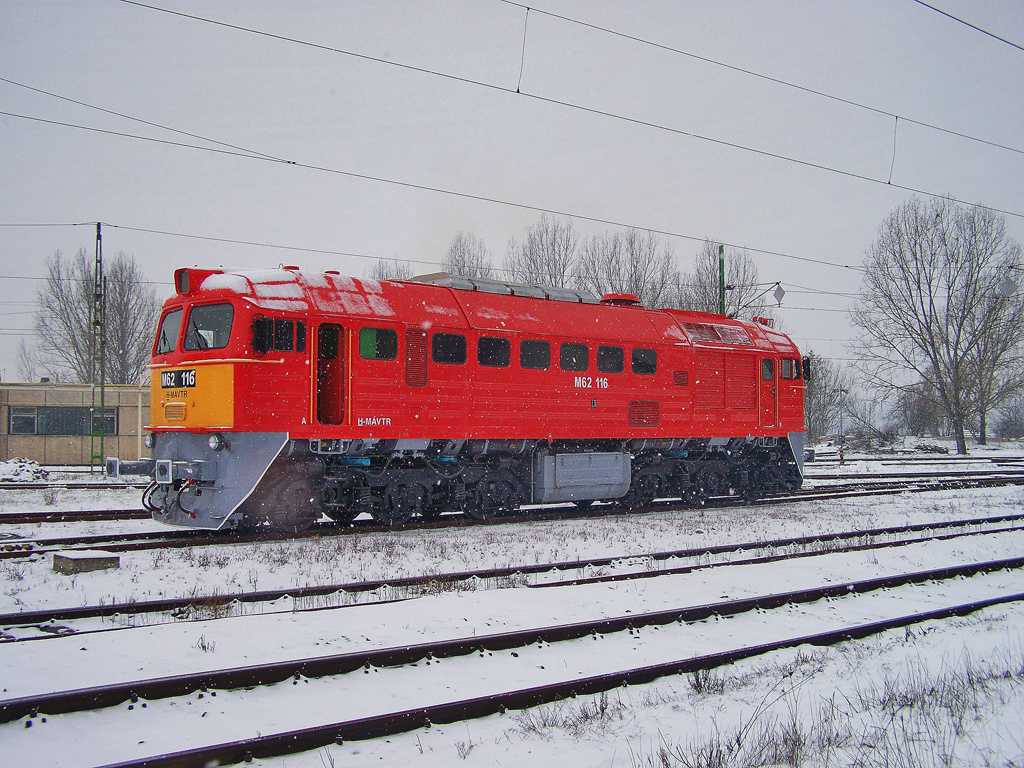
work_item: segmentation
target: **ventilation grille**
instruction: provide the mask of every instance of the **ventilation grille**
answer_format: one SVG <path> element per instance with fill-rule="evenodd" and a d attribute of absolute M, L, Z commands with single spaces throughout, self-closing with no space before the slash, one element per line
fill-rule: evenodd
<path fill-rule="evenodd" d="M 673 381 L 675 386 L 685 387 L 689 385 L 689 377 L 687 371 L 673 371 Z"/>
<path fill-rule="evenodd" d="M 656 401 L 630 401 L 628 411 L 628 424 L 632 427 L 657 427 L 659 423 L 660 415 L 659 403 Z"/>
<path fill-rule="evenodd" d="M 754 344 L 744 328 L 720 324 L 681 322 L 682 326 L 693 342 L 747 346 Z"/>
<path fill-rule="evenodd" d="M 406 332 L 406 383 L 410 386 L 425 386 L 427 382 L 427 334 L 425 330 L 418 328 L 408 328 Z"/>
<path fill-rule="evenodd" d="M 175 402 L 173 403 L 167 403 L 164 408 L 164 412 L 165 420 L 172 421 L 182 421 L 185 419 L 186 411 L 186 407 L 184 403 Z"/>

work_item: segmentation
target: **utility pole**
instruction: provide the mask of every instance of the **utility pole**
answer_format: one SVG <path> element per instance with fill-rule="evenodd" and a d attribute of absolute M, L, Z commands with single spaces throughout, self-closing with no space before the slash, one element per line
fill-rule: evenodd
<path fill-rule="evenodd" d="M 725 264 L 724 245 L 720 244 L 719 247 L 719 314 L 726 315 L 726 309 L 725 294 L 726 290 L 725 277 Z"/>
<path fill-rule="evenodd" d="M 90 350 L 92 395 L 89 430 L 90 434 L 90 468 L 103 467 L 104 459 L 105 413 L 105 281 L 102 262 L 102 239 L 101 222 L 96 223 L 96 243 L 93 291 L 93 300 L 90 312 L 91 322 L 91 337 Z M 99 403 L 97 409 L 97 380 L 99 388 Z M 99 429 L 97 430 L 97 412 L 99 416 Z"/>

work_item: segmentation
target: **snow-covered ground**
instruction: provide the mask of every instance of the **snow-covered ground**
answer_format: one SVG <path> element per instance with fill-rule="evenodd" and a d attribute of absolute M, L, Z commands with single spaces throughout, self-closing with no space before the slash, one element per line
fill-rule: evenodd
<path fill-rule="evenodd" d="M 961 620 L 933 622 L 828 649 L 803 648 L 742 662 L 705 678 L 677 677 L 521 712 L 261 762 L 265 766 L 460 765 L 612 766 L 741 765 L 1024 765 L 1024 607 L 1011 603 Z M 577 521 L 536 522 L 453 530 L 376 533 L 296 543 L 267 543 L 121 555 L 121 569 L 67 577 L 53 572 L 48 557 L 37 562 L 0 561 L 0 613 L 56 606 L 396 577 L 518 564 L 616 556 L 842 530 L 1020 512 L 1024 489 L 1012 487 L 753 508 L 710 509 Z M 1016 533 L 770 566 L 747 566 L 618 584 L 573 588 L 447 593 L 394 604 L 151 627 L 0 646 L 0 681 L 4 698 L 110 680 L 423 641 L 429 637 L 459 637 L 596 616 L 707 602 L 805 585 L 866 578 L 893 571 L 1024 554 L 1024 534 Z M 65 727 L 58 718 L 0 725 L 0 754 L 50 756 L 52 765 L 98 765 L 125 733 L 158 751 L 166 732 L 203 732 L 216 742 L 259 728 L 239 707 L 242 694 L 222 694 L 214 699 L 151 703 L 148 708 L 79 715 Z M 333 721 L 370 703 L 393 706 L 421 695 L 414 676 L 389 675 L 388 679 L 314 681 L 299 687 L 287 707 L 290 722 Z M 676 633 L 641 632 L 642 639 L 607 639 L 605 652 L 587 664 L 614 663 L 627 654 L 630 667 L 666 657 L 684 658 L 710 650 L 697 627 Z M 0 491 L 0 512 L 27 509 L 138 506 L 138 491 L 64 491 L 48 506 L 39 491 Z M 567 661 L 555 643 L 545 660 L 524 657 L 498 674 L 535 683 Z M 965 595 L 1024 591 L 1024 575 L 1012 572 L 949 585 Z M 728 620 L 738 641 L 753 642 L 767 629 L 757 615 Z M 140 522 L 56 526 L 63 531 L 149 530 L 156 524 Z M 790 609 L 811 632 L 828 622 L 828 605 Z M 1 525 L 0 532 L 31 538 L 55 535 L 55 527 Z M 877 463 L 853 461 L 835 472 L 884 471 Z M 917 598 L 898 597 L 912 609 Z M 858 603 L 865 616 L 877 609 Z"/>

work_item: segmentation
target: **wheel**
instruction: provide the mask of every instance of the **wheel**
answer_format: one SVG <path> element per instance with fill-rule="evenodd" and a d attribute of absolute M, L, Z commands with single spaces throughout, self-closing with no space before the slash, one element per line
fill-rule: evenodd
<path fill-rule="evenodd" d="M 254 493 L 244 504 L 243 518 L 248 523 L 266 523 L 277 532 L 295 533 L 308 529 L 322 515 L 321 494 L 301 465 L 288 462 L 273 465 Z"/>
<path fill-rule="evenodd" d="M 661 476 L 652 472 L 648 472 L 634 476 L 630 489 L 618 502 L 619 506 L 627 509 L 642 508 L 650 505 L 659 493 L 662 485 Z"/>
<path fill-rule="evenodd" d="M 485 520 L 492 519 L 503 513 L 514 511 L 518 505 L 518 496 L 514 477 L 509 472 L 501 471 L 486 474 L 476 485 L 472 502 L 466 505 L 465 514 L 469 517 L 476 520 Z"/>
<path fill-rule="evenodd" d="M 390 484 L 383 499 L 374 503 L 371 509 L 371 514 L 376 521 L 382 525 L 393 526 L 402 525 L 408 522 L 422 507 L 423 487 L 415 483 L 402 483 L 397 481 Z"/>

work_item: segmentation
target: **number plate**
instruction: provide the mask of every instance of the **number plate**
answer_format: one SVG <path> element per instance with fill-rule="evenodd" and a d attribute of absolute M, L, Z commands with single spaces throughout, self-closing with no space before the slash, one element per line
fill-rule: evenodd
<path fill-rule="evenodd" d="M 161 372 L 161 385 L 163 389 L 176 388 L 183 388 L 194 387 L 196 382 L 196 369 L 185 369 L 183 370 L 169 370 Z"/>

